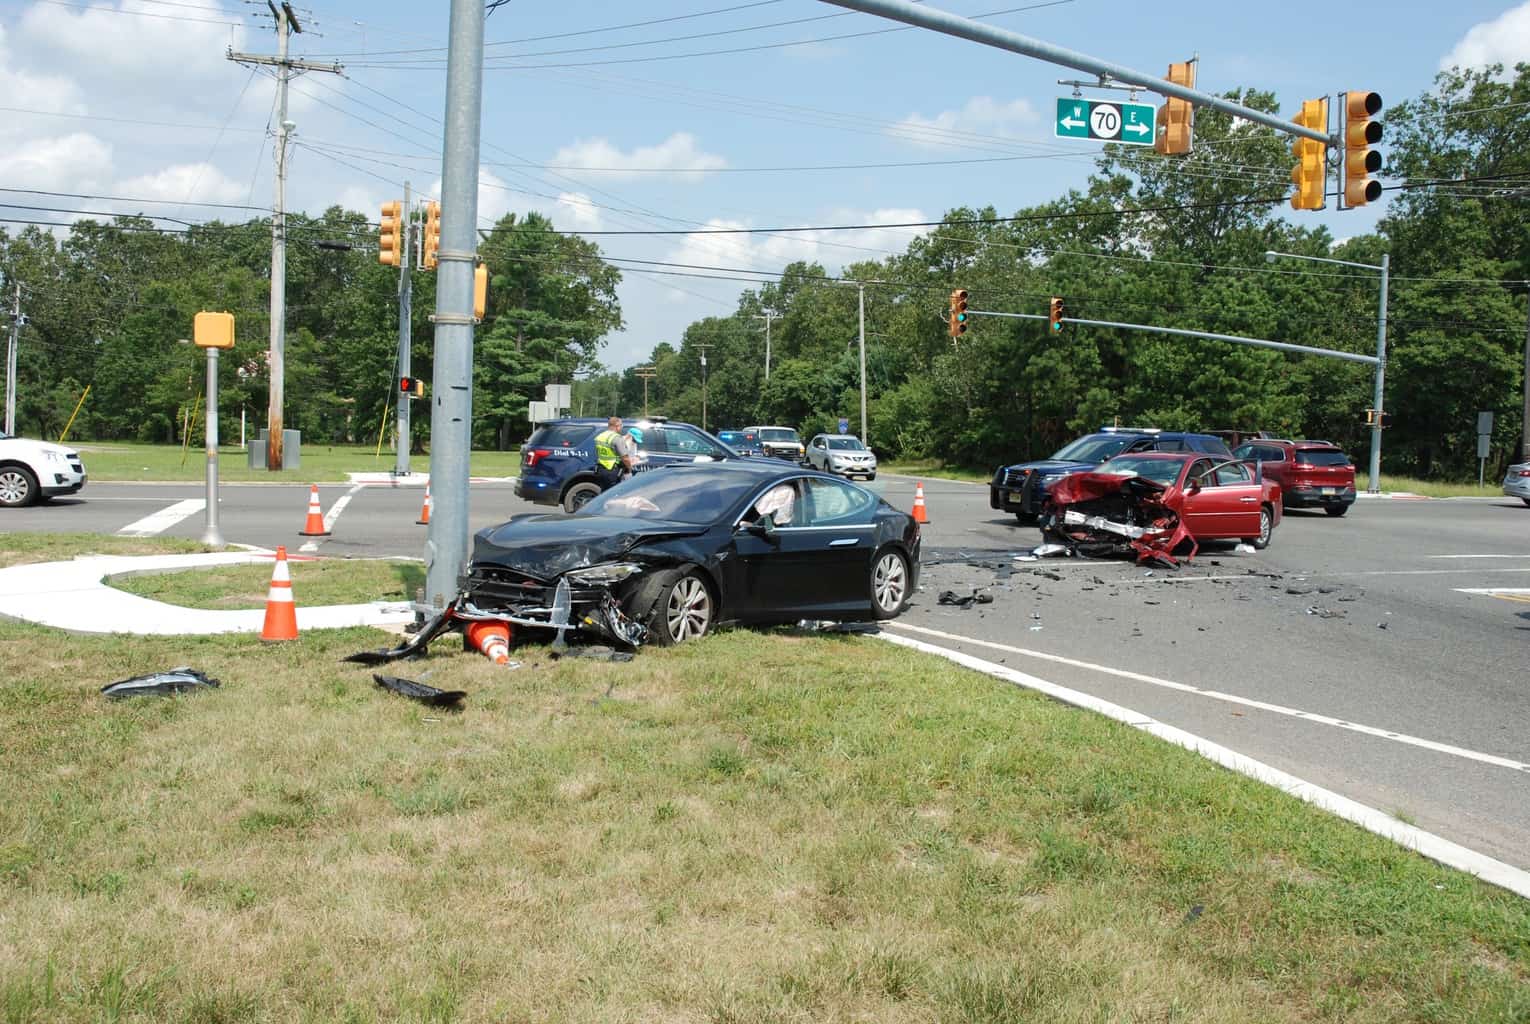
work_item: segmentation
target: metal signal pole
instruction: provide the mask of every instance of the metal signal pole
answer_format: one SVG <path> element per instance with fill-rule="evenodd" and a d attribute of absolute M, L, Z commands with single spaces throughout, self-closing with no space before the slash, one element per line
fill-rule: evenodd
<path fill-rule="evenodd" d="M 275 165 L 270 300 L 269 440 L 266 465 L 270 471 L 283 469 L 285 306 L 285 193 L 288 136 L 295 125 L 288 120 L 288 83 L 293 69 L 340 73 L 343 66 L 288 59 L 289 32 L 302 33 L 302 28 L 289 2 L 278 4 L 266 0 L 276 24 L 278 52 L 276 57 L 237 53 L 229 49 L 226 57 L 238 63 L 275 66 L 277 70 L 277 136 L 274 148 Z"/>
<path fill-rule="evenodd" d="M 411 377 L 411 354 L 412 288 L 410 270 L 411 235 L 412 229 L 410 183 L 406 180 L 404 184 L 404 195 L 400 228 L 403 234 L 399 248 L 400 268 L 399 297 L 398 378 Z M 410 474 L 410 408 L 411 396 L 400 388 L 397 395 L 395 476 L 406 476 Z"/>
<path fill-rule="evenodd" d="M 465 570 L 468 552 L 470 455 L 472 435 L 472 379 L 477 210 L 485 8 L 482 0 L 451 0 L 444 122 L 445 126 L 435 322 L 430 467 L 434 504 L 426 547 L 426 602 L 437 611 L 457 594 L 459 575 Z"/>
<path fill-rule="evenodd" d="M 19 340 L 19 330 L 23 320 L 21 312 L 21 288 L 20 281 L 16 279 L 13 283 L 13 304 L 6 360 L 6 388 L 4 418 L 4 430 L 6 434 L 15 436 L 15 416 L 17 351 Z"/>

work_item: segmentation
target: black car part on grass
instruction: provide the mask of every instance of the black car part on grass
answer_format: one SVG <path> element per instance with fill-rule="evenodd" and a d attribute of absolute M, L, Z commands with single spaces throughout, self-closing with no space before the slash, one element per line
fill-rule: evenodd
<path fill-rule="evenodd" d="M 457 707 L 467 696 L 466 691 L 457 690 L 446 691 L 412 680 L 398 677 L 374 674 L 373 678 L 379 686 L 400 695 L 431 706 L 440 707 Z"/>
<path fill-rule="evenodd" d="M 118 700 L 136 696 L 165 696 L 221 686 L 219 681 L 198 670 L 183 666 L 162 672 L 138 676 L 108 684 L 100 690 L 107 699 Z"/>

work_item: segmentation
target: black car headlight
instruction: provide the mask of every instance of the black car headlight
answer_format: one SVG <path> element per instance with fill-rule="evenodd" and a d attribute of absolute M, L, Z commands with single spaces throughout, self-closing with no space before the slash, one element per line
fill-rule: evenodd
<path fill-rule="evenodd" d="M 575 584 L 590 586 L 608 585 L 620 582 L 641 570 L 641 566 L 634 563 L 606 563 L 598 565 L 570 571 L 564 574 L 566 579 Z"/>

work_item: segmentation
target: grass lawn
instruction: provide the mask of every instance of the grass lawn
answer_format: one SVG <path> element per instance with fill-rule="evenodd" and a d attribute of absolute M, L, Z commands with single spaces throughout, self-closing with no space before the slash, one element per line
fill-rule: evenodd
<path fill-rule="evenodd" d="M 992 479 L 993 468 L 986 470 L 947 465 L 939 460 L 884 463 L 879 464 L 879 472 L 914 477 L 954 480 L 977 483 L 987 483 Z"/>
<path fill-rule="evenodd" d="M 1490 476 L 1480 488 L 1473 482 L 1467 483 L 1426 480 L 1382 474 L 1380 482 L 1382 492 L 1404 492 L 1435 497 L 1458 497 L 1462 496 L 1503 497 L 1502 478 L 1494 479 Z M 1364 490 L 1368 479 L 1364 466 L 1359 466 L 1356 471 L 1357 488 Z"/>
<path fill-rule="evenodd" d="M 392 672 L 471 692 L 463 713 L 435 712 L 376 689 L 366 669 L 337 659 L 387 641 L 374 630 L 320 631 L 277 646 L 246 638 L 82 637 L 0 623 L 7 672 L 0 682 L 0 773 L 0 1020 L 17 1021 L 830 1021 L 1523 1022 L 1530 1014 L 1530 904 L 1429 862 L 1149 736 L 873 638 L 732 631 L 675 650 L 645 649 L 628 665 L 550 658 L 536 645 L 517 648 L 520 670 L 502 670 L 447 639 Z M 214 693 L 107 704 L 96 691 L 110 680 L 187 663 L 224 681 Z"/>
<path fill-rule="evenodd" d="M 290 560 L 294 599 L 300 607 L 380 601 L 412 600 L 417 589 L 425 584 L 424 563 L 412 560 L 378 559 L 325 559 L 314 561 Z M 214 609 L 264 609 L 273 570 L 269 561 L 263 564 L 226 566 L 167 573 L 124 575 L 107 580 L 111 586 L 131 593 L 184 607 Z"/>
<path fill-rule="evenodd" d="M 199 445 L 184 452 L 179 446 L 134 444 L 126 442 L 71 442 L 81 453 L 89 479 L 103 481 L 199 481 L 205 479 L 205 452 Z M 245 450 L 224 445 L 219 452 L 219 476 L 221 481 L 344 482 L 349 472 L 390 472 L 395 465 L 395 455 L 385 448 L 379 456 L 373 446 L 318 445 L 304 442 L 300 451 L 301 468 L 276 472 L 248 468 Z M 517 475 L 520 458 L 519 451 L 474 451 L 469 466 L 473 475 L 500 477 Z M 417 474 L 429 473 L 429 455 L 411 455 L 410 467 Z"/>

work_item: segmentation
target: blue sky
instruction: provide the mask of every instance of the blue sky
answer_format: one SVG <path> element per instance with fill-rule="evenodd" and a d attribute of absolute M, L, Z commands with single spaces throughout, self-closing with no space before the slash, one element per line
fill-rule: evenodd
<path fill-rule="evenodd" d="M 644 3 L 511 1 L 488 18 L 480 211 L 484 225 L 508 210 L 540 209 L 568 230 L 687 229 L 711 224 L 755 227 L 932 220 L 956 205 L 992 205 L 1006 214 L 1085 183 L 1098 144 L 1053 139 L 1051 110 L 1068 70 L 915 29 L 864 36 L 896 25 L 812 0 L 655 0 Z M 271 198 L 271 80 L 225 59 L 225 49 L 272 53 L 275 38 L 265 6 L 220 0 L 29 0 L 0 8 L 0 187 L 132 198 L 133 202 L 0 192 L 0 202 L 60 208 L 2 215 L 66 221 L 78 211 L 122 210 L 190 220 L 258 216 L 260 212 L 195 204 L 269 205 Z M 1074 0 L 1037 6 L 984 20 L 1159 76 L 1170 61 L 1200 55 L 1199 86 L 1213 92 L 1246 85 L 1275 91 L 1288 115 L 1302 98 L 1366 87 L 1393 103 L 1426 90 L 1443 62 L 1530 61 L 1530 1 L 1462 0 L 1451 4 L 1365 0 L 1332 7 L 1183 2 L 1173 7 Z M 426 192 L 438 183 L 448 4 L 443 0 L 308 0 L 297 8 L 308 31 L 294 38 L 293 55 L 342 62 L 346 76 L 308 74 L 294 83 L 290 119 L 297 124 L 288 205 L 315 212 L 337 202 L 375 215 L 405 179 Z M 801 257 L 830 267 L 903 249 L 910 231 L 886 229 L 786 236 L 591 236 L 612 256 L 772 272 Z M 699 316 L 727 314 L 743 284 L 631 271 L 620 290 L 627 328 L 609 340 L 603 357 L 613 368 L 632 364 Z M 1366 231 L 1383 207 L 1292 216 L 1324 221 L 1338 238 Z M 948 166 L 779 171 L 755 169 L 990 158 L 1022 158 Z M 1023 0 L 940 0 L 935 6 L 972 17 L 1023 6 Z"/>

